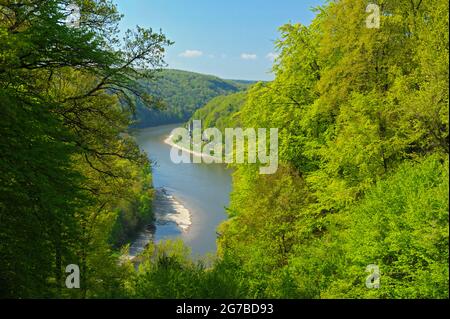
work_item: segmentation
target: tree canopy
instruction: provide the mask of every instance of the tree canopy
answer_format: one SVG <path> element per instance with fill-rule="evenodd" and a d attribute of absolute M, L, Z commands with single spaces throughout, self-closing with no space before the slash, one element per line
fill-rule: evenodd
<path fill-rule="evenodd" d="M 163 59 L 165 47 L 172 43 L 161 33 L 141 28 L 127 32 L 122 40 L 118 38 L 118 23 L 121 17 L 112 1 L 101 0 L 73 1 L 81 10 L 80 27 L 74 27 L 66 23 L 68 0 L 31 0 L 17 1 L 1 0 L 0 5 L 0 121 L 1 125 L 0 160 L 0 297 L 62 297 L 74 294 L 78 297 L 109 296 L 117 293 L 111 287 L 118 286 L 117 259 L 112 256 L 111 243 L 123 241 L 127 230 L 115 225 L 119 217 L 124 218 L 134 227 L 142 220 L 150 218 L 151 187 L 148 161 L 126 133 L 136 99 L 144 105 L 151 105 L 152 100 L 137 79 L 151 79 L 156 71 L 165 65 Z M 70 264 L 78 264 L 84 274 L 81 291 L 75 292 L 64 291 L 64 268 Z M 146 68 L 146 73 L 137 72 L 136 68 Z M 110 232 L 115 226 L 116 234 Z"/>
<path fill-rule="evenodd" d="M 316 10 L 316 17 L 310 25 L 288 24 L 281 27 L 274 81 L 255 84 L 245 91 L 248 84 L 170 70 L 157 77 L 157 71 L 165 66 L 163 59 L 165 48 L 172 43 L 162 33 L 142 28 L 127 32 L 123 40 L 118 39 L 119 13 L 110 0 L 73 0 L 81 9 L 80 28 L 65 24 L 67 0 L 0 0 L 0 287 L 0 298 L 103 298 L 107 297 L 150 298 L 448 298 L 449 192 L 448 2 L 444 0 L 418 1 L 377 1 L 381 13 L 380 28 L 367 28 L 367 0 L 331 1 Z M 227 221 L 220 225 L 217 256 L 211 260 L 190 261 L 187 248 L 180 242 L 151 243 L 139 258 L 140 268 L 120 257 L 136 228 L 153 218 L 151 208 L 153 194 L 150 162 L 137 148 L 127 129 L 136 122 L 134 111 L 149 124 L 201 118 L 208 127 L 279 128 L 279 170 L 273 175 L 259 175 L 257 164 L 233 165 L 233 187 Z M 64 271 L 67 264 L 78 264 L 83 274 L 80 290 L 64 290 Z M 372 267 L 379 268 L 380 286 L 376 289 L 367 284 Z M 143 109 L 159 106 L 164 97 L 170 105 L 167 115 Z M 159 86 L 149 87 L 150 80 L 158 80 Z"/>

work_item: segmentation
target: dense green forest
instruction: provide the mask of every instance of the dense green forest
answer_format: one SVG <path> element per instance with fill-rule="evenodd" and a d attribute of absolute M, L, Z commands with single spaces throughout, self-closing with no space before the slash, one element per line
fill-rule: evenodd
<path fill-rule="evenodd" d="M 215 97 L 237 92 L 245 89 L 253 82 L 243 81 L 224 80 L 214 76 L 206 75 L 190 72 L 177 70 L 165 69 L 158 73 L 156 79 L 149 82 L 141 81 L 142 86 L 146 87 L 146 91 L 154 97 L 158 108 L 149 108 L 138 102 L 137 105 L 137 111 L 135 116 L 136 122 L 135 127 L 144 127 L 175 123 L 179 123 L 188 120 L 196 110 Z"/>
<path fill-rule="evenodd" d="M 170 42 L 163 34 L 140 28 L 128 32 L 123 43 L 117 39 L 118 11 L 109 1 L 78 0 L 84 14 L 80 29 L 64 25 L 63 0 L 0 1 L 0 297 L 7 298 L 449 298 L 448 133 L 448 49 L 448 2 L 444 0 L 420 1 L 379 1 L 383 13 L 379 30 L 365 27 L 367 0 L 331 1 L 319 9 L 311 25 L 289 24 L 282 26 L 276 46 L 280 54 L 274 65 L 275 81 L 255 84 L 245 92 L 235 93 L 246 86 L 220 81 L 214 86 L 199 84 L 200 99 L 190 102 L 189 111 L 178 113 L 185 101 L 176 102 L 179 119 L 186 119 L 207 102 L 192 118 L 204 120 L 208 126 L 226 127 L 279 128 L 279 169 L 275 175 L 260 175 L 257 164 L 235 165 L 229 219 L 220 226 L 217 256 L 211 260 L 191 261 L 187 247 L 180 242 L 169 241 L 150 246 L 139 258 L 140 268 L 121 258 L 131 233 L 143 222 L 152 218 L 151 165 L 127 132 L 138 106 L 154 107 L 161 97 L 152 95 L 151 81 L 158 81 L 157 69 L 164 67 L 163 55 Z M 81 289 L 66 289 L 64 268 L 69 264 L 81 265 Z M 366 288 L 367 265 L 376 265 L 380 268 L 381 288 Z M 186 72 L 185 88 L 194 83 Z M 224 92 L 233 94 L 209 99 Z"/>
<path fill-rule="evenodd" d="M 0 297 L 40 298 L 69 297 L 111 297 L 120 293 L 122 274 L 118 265 L 119 253 L 112 248 L 121 246 L 140 225 L 152 218 L 151 206 L 152 196 L 150 164 L 127 133 L 136 100 L 143 104 L 152 105 L 152 100 L 138 80 L 151 80 L 155 72 L 149 69 L 143 74 L 134 70 L 153 65 L 156 69 L 164 66 L 163 56 L 165 48 L 172 43 L 162 34 L 140 28 L 126 33 L 123 41 L 119 41 L 116 27 L 121 15 L 109 1 L 75 1 L 82 9 L 83 20 L 80 29 L 65 24 L 68 13 L 63 10 L 67 5 L 67 1 L 46 1 L 30 0 L 18 1 L 0 0 L 0 222 Z M 65 289 L 65 267 L 70 264 L 79 264 L 81 274 L 81 289 Z"/>
<path fill-rule="evenodd" d="M 208 126 L 227 127 L 276 127 L 280 129 L 280 170 L 273 176 L 259 176 L 257 167 L 238 165 L 235 169 L 229 221 L 221 226 L 220 251 L 222 257 L 237 264 L 251 297 L 326 298 L 358 298 L 362 297 L 401 298 L 448 297 L 448 28 L 448 3 L 444 1 L 417 2 L 395 1 L 384 2 L 381 29 L 364 28 L 365 2 L 348 0 L 330 4 L 320 10 L 311 26 L 285 25 L 280 29 L 281 38 L 277 43 L 280 56 L 274 67 L 276 78 L 272 83 L 256 85 L 246 94 L 217 98 L 194 114 L 193 119 L 202 119 Z M 381 289 L 366 289 L 366 265 L 375 264 L 381 269 Z"/>
<path fill-rule="evenodd" d="M 215 127 L 219 129 L 223 132 L 225 128 L 242 127 L 241 123 L 239 120 L 239 114 L 238 114 L 246 100 L 246 92 L 241 92 L 223 96 L 219 96 L 213 99 L 201 108 L 196 111 L 191 118 L 190 121 L 195 120 L 202 120 L 202 126 L 206 128 L 211 127 Z"/>

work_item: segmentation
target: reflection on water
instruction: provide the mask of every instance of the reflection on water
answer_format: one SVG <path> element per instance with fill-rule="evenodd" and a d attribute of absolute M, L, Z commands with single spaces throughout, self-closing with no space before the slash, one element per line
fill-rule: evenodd
<path fill-rule="evenodd" d="M 231 187 L 231 178 L 230 171 L 222 164 L 174 164 L 170 158 L 170 146 L 164 143 L 164 140 L 177 125 L 169 125 L 140 130 L 135 133 L 137 142 L 141 149 L 146 152 L 153 163 L 153 183 L 157 191 L 154 212 L 161 217 L 168 212 L 178 212 L 177 216 L 169 216 L 165 218 L 158 218 L 159 222 L 156 222 L 155 241 L 171 238 L 180 238 L 191 248 L 193 255 L 203 255 L 210 252 L 214 253 L 216 249 L 216 228 L 226 217 L 225 208 L 228 204 Z M 187 209 L 191 214 L 190 227 L 182 210 Z M 183 229 L 177 226 L 174 221 L 177 220 L 180 225 L 179 218 L 183 219 L 184 225 Z"/>

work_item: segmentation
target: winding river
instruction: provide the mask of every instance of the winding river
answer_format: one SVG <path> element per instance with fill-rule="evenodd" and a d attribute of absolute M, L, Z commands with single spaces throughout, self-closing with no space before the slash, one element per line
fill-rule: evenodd
<path fill-rule="evenodd" d="M 137 255 L 152 238 L 156 242 L 166 239 L 181 238 L 186 245 L 190 247 L 193 257 L 203 256 L 208 253 L 216 253 L 217 226 L 227 218 L 225 208 L 228 204 L 231 190 L 231 172 L 222 164 L 174 164 L 170 158 L 171 147 L 164 142 L 172 130 L 181 125 L 167 125 L 139 130 L 134 133 L 137 142 L 140 148 L 147 153 L 153 164 L 153 184 L 156 190 L 156 195 L 153 208 L 156 216 L 156 227 L 154 231 L 144 230 L 130 248 L 130 256 Z"/>

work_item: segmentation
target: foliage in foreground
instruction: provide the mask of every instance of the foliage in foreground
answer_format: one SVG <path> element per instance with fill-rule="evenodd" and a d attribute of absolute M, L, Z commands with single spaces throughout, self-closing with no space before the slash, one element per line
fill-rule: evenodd
<path fill-rule="evenodd" d="M 275 175 L 259 175 L 257 165 L 235 166 L 230 219 L 220 227 L 219 256 L 212 261 L 194 262 L 180 243 L 167 243 L 148 247 L 136 272 L 131 263 L 123 261 L 112 246 L 126 242 L 127 233 L 145 218 L 152 218 L 149 209 L 152 195 L 149 164 L 126 133 L 136 98 L 148 104 L 152 101 L 139 81 L 142 75 L 152 79 L 154 72 L 135 71 L 145 65 L 162 66 L 164 47 L 170 43 L 163 35 L 139 28 L 136 33 L 129 33 L 124 48 L 115 52 L 108 44 L 118 43 L 113 29 L 120 16 L 108 1 L 81 1 L 85 26 L 74 30 L 60 23 L 62 1 L 28 1 L 17 7 L 14 1 L 2 1 L 0 20 L 0 135 L 0 297 L 31 297 L 230 298 L 448 298 L 448 6 L 447 1 L 384 1 L 381 29 L 366 29 L 366 0 L 343 0 L 326 4 L 310 26 L 284 25 L 277 45 L 281 55 L 274 66 L 276 80 L 258 84 L 245 94 L 219 98 L 197 115 L 221 126 L 272 127 L 280 128 L 280 167 Z M 81 266 L 82 280 L 80 291 L 64 289 L 64 266 L 73 263 Z M 367 289 L 365 268 L 375 263 L 381 270 L 381 289 Z"/>
<path fill-rule="evenodd" d="M 164 35 L 141 28 L 128 32 L 122 42 L 117 38 L 116 30 L 120 15 L 111 1 L 72 1 L 81 7 L 82 20 L 79 29 L 65 25 L 67 0 L 42 1 L 26 0 L 20 1 L 1 0 L 0 5 L 0 287 L 0 297 L 14 298 L 97 297 L 113 296 L 118 293 L 123 274 L 118 266 L 118 258 L 113 253 L 112 244 L 121 245 L 140 223 L 151 218 L 150 206 L 152 195 L 149 162 L 126 133 L 136 99 L 149 106 L 152 100 L 137 80 L 144 77 L 148 80 L 153 77 L 153 70 L 144 73 L 136 72 L 134 68 L 162 67 L 164 47 L 171 43 Z M 81 289 L 65 290 L 66 266 L 70 264 L 79 265 L 81 274 Z"/>
<path fill-rule="evenodd" d="M 277 77 L 273 82 L 256 84 L 246 93 L 245 102 L 228 107 L 232 114 L 221 108 L 230 97 L 218 98 L 196 114 L 217 126 L 216 114 L 223 114 L 228 123 L 220 122 L 220 128 L 238 125 L 249 128 L 270 127 L 279 128 L 280 169 L 273 176 L 260 176 L 255 165 L 235 166 L 232 199 L 229 209 L 230 219 L 221 226 L 220 253 L 234 261 L 244 273 L 248 296 L 255 297 L 319 298 L 448 298 L 448 152 L 448 2 L 439 0 L 427 2 L 385 1 L 382 6 L 381 28 L 375 29 L 365 28 L 367 1 L 343 0 L 329 3 L 317 11 L 318 15 L 310 26 L 288 24 L 281 28 L 281 38 L 277 44 L 280 56 L 273 67 Z M 366 267 L 372 263 L 381 268 L 381 289 L 366 289 Z"/>

